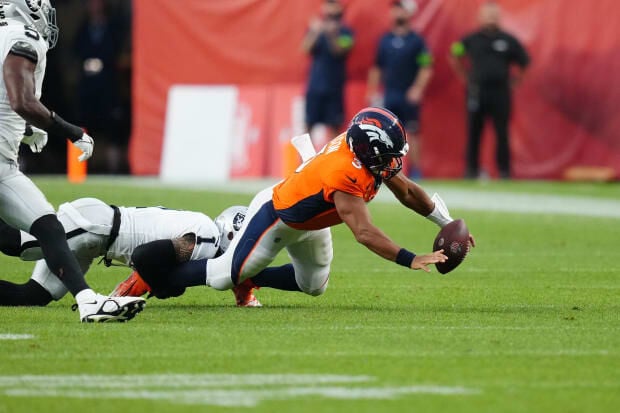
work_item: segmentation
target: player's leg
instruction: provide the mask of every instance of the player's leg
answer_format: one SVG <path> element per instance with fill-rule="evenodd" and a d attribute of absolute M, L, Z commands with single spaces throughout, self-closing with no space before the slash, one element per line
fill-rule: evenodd
<path fill-rule="evenodd" d="M 323 294 L 327 287 L 329 278 L 331 264 L 333 257 L 333 248 L 331 234 L 329 227 L 321 230 L 308 232 L 299 241 L 288 246 L 287 249 L 295 271 L 295 279 L 300 290 L 307 294 L 315 296 Z"/>
<path fill-rule="evenodd" d="M 268 188 L 256 195 L 250 205 L 241 230 L 233 240 L 226 253 L 217 258 L 208 260 L 206 265 L 207 271 L 207 285 L 219 290 L 230 289 L 247 279 L 252 277 L 264 269 L 273 261 L 280 250 L 298 237 L 300 232 L 289 227 L 280 220 L 276 214 L 271 200 L 272 196 L 272 188 Z"/>
<path fill-rule="evenodd" d="M 280 267 L 273 267 L 267 268 L 250 279 L 257 287 L 266 287 L 289 291 L 298 291 L 315 296 L 321 295 L 327 288 L 333 252 L 330 228 L 307 232 L 300 236 L 299 240 L 288 245 L 287 250 L 293 264 L 287 264 Z"/>
<path fill-rule="evenodd" d="M 7 223 L 0 219 L 0 252 L 8 256 L 12 256 L 16 257 L 20 255 L 21 247 L 22 242 L 21 231 L 7 224 Z"/>
<path fill-rule="evenodd" d="M 18 284 L 3 280 L 0 280 L 0 306 L 45 306 L 54 299 L 52 295 L 43 287 L 33 279 L 29 279 L 25 284 Z"/>
<path fill-rule="evenodd" d="M 496 161 L 501 179 L 510 179 L 511 173 L 509 139 L 509 124 L 511 109 L 511 99 L 509 91 L 498 91 L 493 98 L 494 104 L 491 105 L 490 115 L 491 115 L 496 135 Z"/>
<path fill-rule="evenodd" d="M 44 260 L 42 259 L 36 262 L 36 263 L 30 279 L 26 284 L 16 284 L 6 281 L 0 280 L 0 306 L 44 306 L 53 300 L 58 301 L 68 292 L 67 288 L 49 268 Z M 77 259 L 83 273 L 86 273 L 92 261 L 92 258 L 88 251 L 82 251 L 82 255 L 77 255 Z"/>
<path fill-rule="evenodd" d="M 11 173 L 5 174 L 0 182 L 0 217 L 11 226 L 28 232 L 38 239 L 49 266 L 63 281 L 74 296 L 85 290 L 89 290 L 75 258 L 67 244 L 64 230 L 57 218 L 54 210 L 40 190 L 21 172 L 15 170 Z M 3 165 L 5 169 L 10 165 Z"/>
<path fill-rule="evenodd" d="M 480 94 L 479 90 L 474 90 L 472 86 L 467 93 L 467 138 L 466 161 L 466 166 L 465 177 L 474 179 L 478 177 L 479 171 L 479 154 L 480 142 L 484 124 L 484 114 L 480 98 Z"/>

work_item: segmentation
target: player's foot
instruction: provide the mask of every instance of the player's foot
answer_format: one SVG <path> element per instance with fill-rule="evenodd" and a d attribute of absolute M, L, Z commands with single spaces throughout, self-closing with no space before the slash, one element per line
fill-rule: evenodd
<path fill-rule="evenodd" d="M 99 294 L 96 294 L 93 300 L 89 302 L 83 302 L 79 304 L 74 304 L 73 309 L 79 309 L 80 317 L 81 322 L 106 322 L 113 321 L 124 322 L 130 320 L 135 317 L 138 313 L 142 311 L 146 303 L 144 299 L 140 297 L 110 297 Z"/>
<path fill-rule="evenodd" d="M 236 299 L 236 303 L 238 307 L 262 307 L 262 305 L 259 301 L 254 294 L 254 289 L 259 288 L 249 279 L 247 279 L 232 289 Z"/>
<path fill-rule="evenodd" d="M 127 296 L 139 297 L 151 291 L 150 286 L 142 279 L 137 271 L 133 271 L 128 278 L 117 285 L 115 289 L 111 292 L 110 296 L 122 297 Z"/>

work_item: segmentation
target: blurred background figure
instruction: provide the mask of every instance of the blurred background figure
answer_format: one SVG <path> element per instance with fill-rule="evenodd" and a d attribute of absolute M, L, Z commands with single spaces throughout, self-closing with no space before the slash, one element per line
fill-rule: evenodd
<path fill-rule="evenodd" d="M 80 64 L 80 72 L 77 87 L 77 117 L 81 123 L 89 132 L 98 137 L 97 141 L 99 157 L 95 156 L 93 167 L 96 171 L 118 174 L 128 172 L 127 159 L 127 147 L 130 131 L 130 87 L 129 83 L 131 62 L 129 46 L 129 23 L 117 9 L 113 15 L 111 11 L 112 2 L 106 0 L 82 0 L 85 7 L 85 16 L 75 35 L 74 42 L 74 52 Z"/>
<path fill-rule="evenodd" d="M 485 120 L 488 116 L 492 119 L 496 135 L 496 159 L 501 179 L 509 179 L 511 175 L 510 162 L 509 135 L 508 127 L 511 111 L 511 89 L 521 82 L 525 69 L 529 63 L 529 56 L 519 41 L 513 36 L 500 28 L 500 8 L 497 3 L 490 1 L 481 6 L 479 13 L 480 28 L 452 45 L 450 61 L 458 77 L 466 84 L 467 90 L 468 138 L 466 154 L 466 165 L 465 178 L 479 178 L 479 156 L 480 142 Z"/>
<path fill-rule="evenodd" d="M 315 126 L 321 124 L 327 127 L 326 135 L 331 139 L 342 125 L 344 118 L 344 87 L 346 79 L 346 59 L 354 43 L 352 30 L 342 23 L 344 8 L 339 0 L 324 0 L 321 11 L 321 16 L 312 19 L 302 43 L 303 50 L 309 54 L 312 59 L 306 92 L 306 113 L 305 122 L 309 133 Z"/>
<path fill-rule="evenodd" d="M 394 0 L 391 8 L 392 26 L 391 30 L 384 34 L 379 44 L 374 65 L 369 72 L 367 94 L 368 100 L 371 105 L 382 105 L 398 116 L 405 126 L 411 148 L 409 152 L 409 176 L 413 178 L 421 178 L 421 173 L 419 168 L 420 146 L 419 132 L 420 122 L 420 108 L 423 96 L 432 74 L 432 58 L 423 38 L 411 28 L 411 19 L 417 9 L 417 3 L 413 0 Z M 379 89 L 381 83 L 384 89 L 383 102 L 380 96 Z"/>

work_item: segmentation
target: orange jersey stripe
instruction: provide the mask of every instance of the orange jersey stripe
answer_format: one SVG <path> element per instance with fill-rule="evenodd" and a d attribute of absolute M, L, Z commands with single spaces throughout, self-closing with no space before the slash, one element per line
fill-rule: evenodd
<path fill-rule="evenodd" d="M 333 199 L 333 192 L 340 191 L 363 198 L 367 202 L 373 199 L 378 190 L 380 183 L 357 159 L 346 143 L 346 136 L 342 134 L 330 142 L 314 157 L 299 167 L 296 172 L 290 175 L 281 183 L 274 188 L 273 195 L 273 202 L 276 213 L 285 223 L 294 228 L 310 230 L 325 228 L 342 222 L 336 211 Z"/>

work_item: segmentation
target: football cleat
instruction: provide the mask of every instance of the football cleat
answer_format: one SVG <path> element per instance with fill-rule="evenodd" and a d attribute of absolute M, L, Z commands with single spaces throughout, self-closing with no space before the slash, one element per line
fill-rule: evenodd
<path fill-rule="evenodd" d="M 236 302 L 237 307 L 262 307 L 262 305 L 253 293 L 254 289 L 259 289 L 249 278 L 244 281 L 232 289 L 235 296 Z"/>
<path fill-rule="evenodd" d="M 81 322 L 108 322 L 112 321 L 123 322 L 133 319 L 138 313 L 142 311 L 146 303 L 144 299 L 140 297 L 110 297 L 99 294 L 96 294 L 95 299 L 91 302 L 82 303 L 73 305 L 73 310 L 79 309 L 80 317 Z"/>
<path fill-rule="evenodd" d="M 110 295 L 116 297 L 122 297 L 129 296 L 138 297 L 143 295 L 151 291 L 150 287 L 141 277 L 137 271 L 133 271 L 128 278 L 117 285 Z"/>

